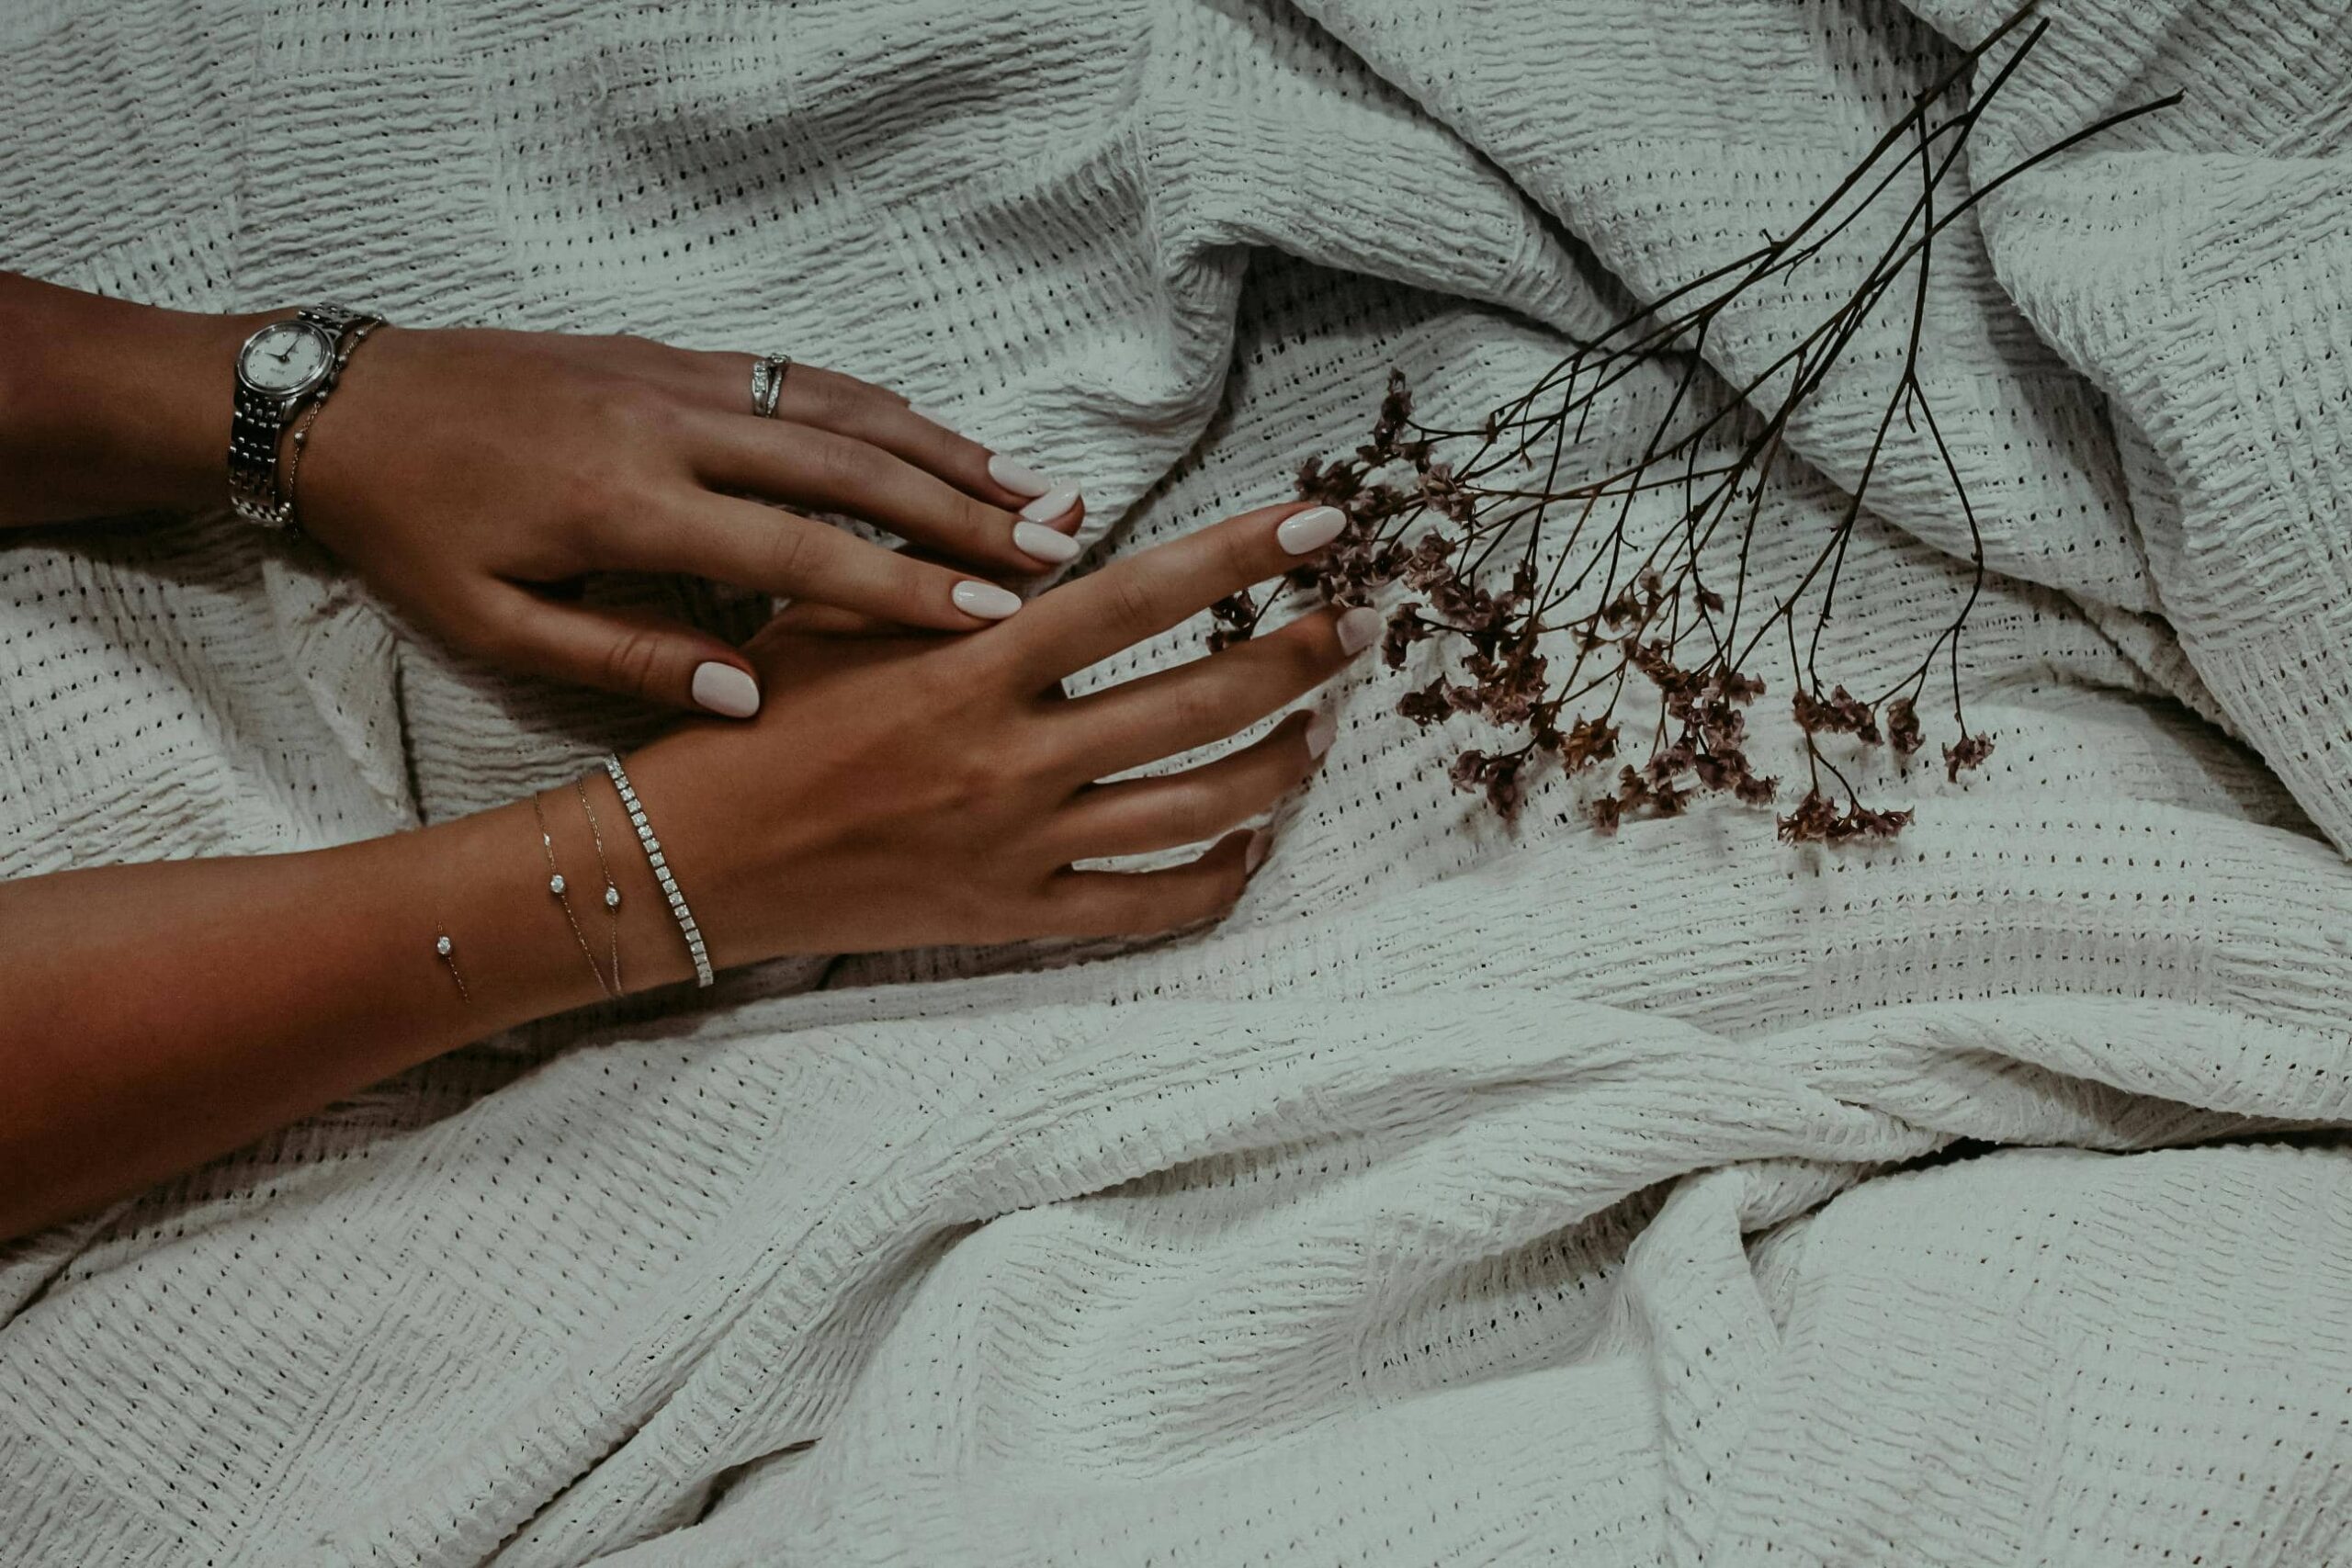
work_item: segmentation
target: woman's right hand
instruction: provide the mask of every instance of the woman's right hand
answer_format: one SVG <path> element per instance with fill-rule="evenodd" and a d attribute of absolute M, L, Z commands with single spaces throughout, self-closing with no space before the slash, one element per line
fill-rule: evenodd
<path fill-rule="evenodd" d="M 967 635 L 843 622 L 837 605 L 795 605 L 752 644 L 771 699 L 752 722 L 695 721 L 633 756 L 628 770 L 715 962 L 732 965 L 779 955 L 1162 931 L 1224 912 L 1244 886 L 1261 839 L 1228 831 L 1271 807 L 1313 768 L 1329 724 L 1295 715 L 1252 745 L 1166 776 L 1100 781 L 1227 738 L 1309 692 L 1374 638 L 1375 612 L 1317 610 L 1253 640 L 1102 690 L 1064 698 L 1060 680 L 1317 552 L 1338 533 L 1338 513 L 1292 505 L 1256 512 L 1127 558 L 1035 597 L 1011 618 Z M 564 790 L 394 835 L 297 852 L 86 867 L 0 884 L 0 931 L 8 933 L 7 1007 L 0 1010 L 0 1239 L 20 1235 L 194 1166 L 458 1044 L 626 989 L 688 978 L 686 947 L 600 769 Z M 1146 872 L 1074 869 L 1088 862 L 1213 840 L 1216 847 L 1181 865 Z M 571 902 L 565 886 L 599 872 L 620 899 Z"/>
<path fill-rule="evenodd" d="M 693 723 L 630 758 L 628 767 L 718 965 L 785 955 L 1160 931 L 1223 912 L 1237 897 L 1263 851 L 1257 835 L 1228 831 L 1268 808 L 1311 771 L 1332 734 L 1329 717 L 1297 714 L 1251 746 L 1161 777 L 1099 781 L 1229 737 L 1320 684 L 1376 637 L 1377 612 L 1324 608 L 1211 655 L 1076 698 L 1063 697 L 1060 680 L 1313 557 L 1335 538 L 1345 519 L 1331 508 L 1289 505 L 1254 511 L 1126 558 L 1035 598 L 1018 616 L 970 635 L 845 635 L 782 617 L 751 644 L 767 697 L 750 724 Z M 1214 847 L 1190 863 L 1150 872 L 1077 871 L 1072 863 L 1170 849 L 1216 838 Z M 676 955 L 664 980 L 683 976 L 682 943 Z"/>

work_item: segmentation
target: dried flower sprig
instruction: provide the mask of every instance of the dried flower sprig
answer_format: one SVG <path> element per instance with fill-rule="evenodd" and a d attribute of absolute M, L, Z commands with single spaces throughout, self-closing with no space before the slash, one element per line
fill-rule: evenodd
<path fill-rule="evenodd" d="M 1399 700 L 1397 712 L 1423 727 L 1471 713 L 1521 739 L 1514 748 L 1463 750 L 1449 770 L 1453 784 L 1515 818 L 1540 757 L 1576 775 L 1621 759 L 1621 706 L 1635 676 L 1657 697 L 1643 762 L 1621 761 L 1615 787 L 1589 803 L 1592 821 L 1608 832 L 1629 816 L 1676 817 L 1700 794 L 1721 794 L 1758 807 L 1776 802 L 1781 785 L 1748 757 L 1747 711 L 1768 686 L 1748 666 L 1769 637 L 1784 648 L 1807 770 L 1805 795 L 1776 825 L 1783 840 L 1833 842 L 1897 834 L 1913 812 L 1870 807 L 1821 743 L 1827 736 L 1910 757 L 1928 739 L 1917 707 L 1942 660 L 1958 739 L 1942 747 L 1948 778 L 1984 763 L 1994 739 L 1968 728 L 1960 690 L 1960 637 L 1984 582 L 1984 547 L 1974 512 L 1920 377 L 1918 363 L 1937 237 L 1998 186 L 2068 147 L 2179 99 L 2179 94 L 2110 115 L 2033 154 L 1956 200 L 1939 200 L 1985 108 L 2048 28 L 2039 22 L 1978 93 L 1961 85 L 1973 67 L 2031 13 L 2030 1 L 1932 83 L 1827 197 L 1792 229 L 1633 312 L 1565 357 L 1473 430 L 1421 423 L 1402 373 L 1392 372 L 1370 439 L 1350 457 L 1302 467 L 1300 495 L 1344 509 L 1351 525 L 1320 563 L 1289 573 L 1288 585 L 1354 606 L 1399 580 L 1417 595 L 1390 611 L 1382 652 L 1386 666 L 1401 670 L 1414 644 L 1441 638 L 1457 665 Z M 1816 663 L 1857 520 L 1897 415 L 1910 434 L 1924 429 L 1969 530 L 1973 577 L 1964 601 L 1902 677 L 1870 700 L 1824 681 Z M 1832 528 L 1792 590 L 1751 594 L 1749 555 L 1794 422 L 1879 307 L 1910 278 L 1907 348 L 1857 479 Z M 1917 181 L 1907 209 L 1838 305 L 1745 385 L 1719 388 L 1705 368 L 1706 338 L 1735 300 L 1807 265 L 1906 179 Z M 1673 385 L 1638 454 L 1594 478 L 1563 481 L 1561 464 L 1605 397 L 1634 376 L 1662 368 Z M 1250 637 L 1267 606 L 1245 592 L 1216 606 L 1213 648 Z M 1636 499 L 1679 489 L 1682 504 L 1653 538 L 1635 525 Z M 1819 583 L 1809 633 L 1800 636 L 1801 605 Z M 1566 530 L 1544 551 L 1546 526 Z M 1544 647 L 1566 658 L 1558 677 Z"/>

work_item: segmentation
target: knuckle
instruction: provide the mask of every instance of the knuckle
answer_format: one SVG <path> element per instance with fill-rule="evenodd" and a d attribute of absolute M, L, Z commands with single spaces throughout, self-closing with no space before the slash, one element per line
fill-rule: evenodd
<path fill-rule="evenodd" d="M 1174 792 L 1166 803 L 1166 823 L 1173 841 L 1187 843 L 1198 841 L 1214 834 L 1223 826 L 1227 815 L 1222 803 L 1208 790 L 1196 786 L 1188 786 Z"/>
<path fill-rule="evenodd" d="M 608 454 L 561 467 L 549 481 L 552 491 L 551 500 L 560 515 L 582 524 L 598 523 L 618 509 L 617 491 L 631 478 Z"/>
<path fill-rule="evenodd" d="M 769 530 L 761 550 L 761 567 L 769 583 L 798 592 L 806 588 L 803 579 L 812 565 L 813 536 L 808 527 L 791 522 L 784 522 Z"/>
<path fill-rule="evenodd" d="M 1013 525 L 1007 513 L 956 491 L 949 508 L 948 525 L 961 536 L 997 554 L 1001 554 L 1026 564 L 1029 558 L 1011 544 L 1011 530 Z"/>
<path fill-rule="evenodd" d="M 1024 688 L 1039 645 L 1030 636 L 1022 617 L 1017 615 L 1006 622 L 963 634 L 954 652 L 961 679 L 955 682 L 955 689 L 1011 694 Z"/>
<path fill-rule="evenodd" d="M 1003 742 L 1001 758 L 1006 773 L 1006 783 L 1027 793 L 1047 788 L 1065 799 L 1070 787 L 1085 781 L 1080 776 L 1089 772 L 1065 728 L 1052 723 L 1032 721 L 1013 728 Z"/>
<path fill-rule="evenodd" d="M 1001 726 L 985 744 L 963 749 L 954 761 L 942 766 L 936 781 L 944 804 L 942 808 L 961 818 L 993 819 L 1013 800 L 1028 798 L 1032 784 L 1047 772 L 1051 762 L 1046 750 L 1025 726 Z"/>
<path fill-rule="evenodd" d="M 639 383 L 616 379 L 587 392 L 579 425 L 585 434 L 577 457 L 560 467 L 556 483 L 569 511 L 582 516 L 598 516 L 642 502 L 661 454 L 674 450 L 680 434 L 681 412 L 673 400 Z"/>
<path fill-rule="evenodd" d="M 1250 530 L 1224 525 L 1216 533 L 1219 559 L 1232 581 L 1244 585 L 1253 583 L 1268 574 L 1268 568 L 1261 559 L 1257 535 Z"/>
<path fill-rule="evenodd" d="M 943 766 L 933 775 L 927 794 L 933 812 L 942 817 L 964 819 L 991 798 L 996 779 L 995 770 L 977 761 L 967 761 Z"/>
<path fill-rule="evenodd" d="M 567 490 L 569 514 L 590 532 L 588 536 L 609 543 L 625 538 L 633 540 L 673 527 L 674 502 L 636 467 L 616 461 L 609 464 L 587 466 L 586 471 L 575 476 Z"/>
<path fill-rule="evenodd" d="M 805 456 L 813 486 L 821 493 L 837 498 L 865 491 L 873 481 L 872 450 L 856 442 L 826 432 L 812 441 Z"/>
<path fill-rule="evenodd" d="M 609 434 L 633 435 L 649 431 L 662 422 L 670 409 L 670 401 L 648 384 L 631 378 L 616 376 L 604 381 L 586 394 L 588 417 L 595 427 Z"/>
<path fill-rule="evenodd" d="M 1187 737 L 1214 737 L 1227 733 L 1229 728 L 1224 705 L 1216 692 L 1204 683 L 1182 685 L 1170 695 L 1168 716 L 1171 728 Z"/>
<path fill-rule="evenodd" d="M 845 423 L 860 411 L 865 400 L 864 386 L 839 373 L 813 371 L 796 366 L 796 373 L 803 374 L 803 383 L 799 390 L 811 418 L 820 423 Z"/>
<path fill-rule="evenodd" d="M 1297 633 L 1254 640 L 1261 655 L 1272 665 L 1272 673 L 1286 685 L 1303 687 L 1316 684 L 1329 672 L 1337 651 L 1336 639 L 1324 628 L 1302 626 Z"/>
<path fill-rule="evenodd" d="M 1131 573 L 1119 573 L 1106 584 L 1110 603 L 1105 607 L 1110 625 L 1125 643 L 1133 644 L 1154 635 L 1159 627 L 1155 599 L 1140 580 Z"/>
<path fill-rule="evenodd" d="M 604 657 L 603 674 L 605 683 L 612 690 L 645 694 L 653 692 L 661 666 L 662 640 L 650 632 L 640 628 L 628 630 L 608 645 Z"/>

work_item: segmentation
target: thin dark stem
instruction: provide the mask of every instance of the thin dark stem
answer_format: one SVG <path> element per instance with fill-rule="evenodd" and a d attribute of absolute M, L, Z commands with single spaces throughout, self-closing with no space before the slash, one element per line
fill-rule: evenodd
<path fill-rule="evenodd" d="M 1520 767 L 1542 751 L 1578 771 L 1614 754 L 1617 710 L 1635 670 L 1658 694 L 1645 766 L 1624 765 L 1601 825 L 1632 809 L 1673 815 L 1696 790 L 1736 790 L 1743 801 L 1770 801 L 1776 783 L 1750 769 L 1740 708 L 1765 688 L 1745 667 L 1776 630 L 1785 646 L 1809 788 L 1781 836 L 1829 840 L 1896 832 L 1910 813 L 1871 810 L 1823 738 L 1838 733 L 1875 745 L 1883 709 L 1895 747 L 1906 755 L 1922 742 L 1913 705 L 1940 660 L 1948 665 L 1960 745 L 1944 749 L 1951 773 L 1981 762 L 1992 741 L 1969 732 L 1962 707 L 1960 642 L 1985 578 L 1983 528 L 1921 373 L 1937 241 L 1996 189 L 2069 148 L 2177 100 L 2178 96 L 2107 115 L 1953 198 L 1943 196 L 1990 104 L 2049 31 L 2030 0 L 1919 93 L 1856 164 L 1790 229 L 1661 294 L 1559 358 L 1472 429 L 1417 421 L 1397 378 L 1372 443 L 1356 460 L 1303 476 L 1350 508 L 1356 525 L 1317 572 L 1326 596 L 1358 603 L 1401 569 L 1425 595 L 1391 614 L 1392 649 L 1428 638 L 1464 644 L 1468 685 L 1442 679 L 1407 701 L 1417 721 L 1436 723 L 1464 704 L 1524 736 L 1514 749 L 1464 751 L 1453 774 L 1510 815 L 1521 800 Z M 1854 536 L 1883 467 L 1915 449 L 1921 424 L 1969 529 L 1972 583 L 1959 608 L 1895 685 L 1867 705 L 1824 679 L 1822 644 L 1847 582 Z M 1815 399 L 1905 278 L 1911 295 L 1902 359 L 1847 495 L 1791 589 L 1758 594 L 1753 565 L 1768 495 Z M 1761 365 L 1729 385 L 1717 381 L 1706 350 L 1728 311 L 1806 266 L 1827 266 L 1833 246 L 1861 251 L 1841 299 Z M 1668 377 L 1632 444 L 1588 477 L 1570 472 L 1611 393 L 1661 372 Z M 1536 651 L 1545 633 L 1569 636 L 1575 651 L 1563 676 Z M 2014 38 L 2008 57 L 1973 91 L 1962 85 L 1997 45 Z M 1249 636 L 1266 609 L 1254 602 L 1222 613 Z M 1439 526 L 1408 549 L 1405 536 L 1433 515 Z M 1509 591 L 1477 584 L 1509 562 Z M 1841 246 L 1869 214 L 1872 238 Z M 1670 517 L 1650 523 L 1668 491 L 1676 495 Z M 1411 482 L 1373 481 L 1392 465 Z M 1907 174 L 1917 178 L 1908 198 L 1891 196 Z M 1899 412 L 1908 444 L 1888 444 Z"/>

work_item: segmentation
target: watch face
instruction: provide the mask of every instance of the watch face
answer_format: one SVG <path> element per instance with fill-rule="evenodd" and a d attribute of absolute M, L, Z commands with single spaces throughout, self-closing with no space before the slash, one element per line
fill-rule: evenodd
<path fill-rule="evenodd" d="M 302 321 L 281 321 L 265 327 L 247 341 L 239 358 L 239 370 L 247 381 L 263 391 L 283 394 L 298 391 L 318 380 L 326 371 L 334 347 L 322 332 Z"/>

